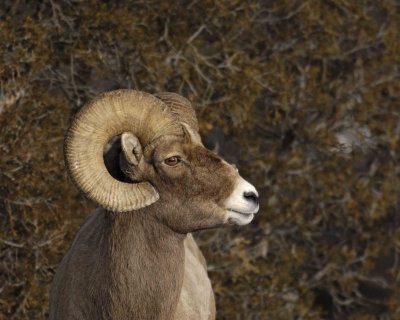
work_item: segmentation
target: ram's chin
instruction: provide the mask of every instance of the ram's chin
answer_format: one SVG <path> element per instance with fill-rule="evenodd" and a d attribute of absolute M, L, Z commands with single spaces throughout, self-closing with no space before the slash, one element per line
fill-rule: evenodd
<path fill-rule="evenodd" d="M 235 211 L 229 210 L 227 212 L 227 220 L 229 224 L 232 224 L 241 226 L 249 224 L 253 219 L 254 218 L 254 214 L 252 213 L 249 214 L 245 213 L 240 213 Z"/>

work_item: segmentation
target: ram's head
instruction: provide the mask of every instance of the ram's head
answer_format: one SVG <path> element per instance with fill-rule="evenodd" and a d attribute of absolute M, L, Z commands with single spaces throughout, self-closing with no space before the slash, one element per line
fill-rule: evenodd
<path fill-rule="evenodd" d="M 176 94 L 164 93 L 153 95 L 132 90 L 119 90 L 103 94 L 84 106 L 77 115 L 67 134 L 65 148 L 66 163 L 72 178 L 85 195 L 110 211 L 143 214 L 151 214 L 177 232 L 187 232 L 229 224 L 248 224 L 258 210 L 258 194 L 253 186 L 240 177 L 236 168 L 202 145 L 195 113 L 188 100 Z M 105 165 L 103 155 L 105 146 L 114 136 L 120 136 L 121 153 L 118 165 L 124 175 L 124 179 L 117 179 L 110 174 Z"/>

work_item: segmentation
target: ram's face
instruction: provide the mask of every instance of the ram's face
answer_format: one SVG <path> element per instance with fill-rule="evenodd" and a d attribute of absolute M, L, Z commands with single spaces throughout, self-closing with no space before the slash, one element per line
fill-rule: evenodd
<path fill-rule="evenodd" d="M 137 212 L 142 209 L 148 214 L 153 215 L 171 228 L 179 232 L 186 232 L 228 224 L 244 225 L 250 222 L 258 209 L 258 194 L 253 186 L 240 177 L 236 169 L 202 145 L 195 112 L 188 100 L 178 94 L 165 92 L 154 95 L 134 90 L 117 90 L 102 94 L 86 104 L 77 114 L 67 133 L 65 141 L 65 157 L 68 170 L 72 179 L 85 195 L 108 210 L 115 212 Z M 109 170 L 107 152 L 104 158 L 105 147 L 116 137 L 120 137 L 120 150 L 115 154 L 121 160 L 111 161 L 117 170 Z M 131 183 L 126 183 L 126 177 Z"/>
<path fill-rule="evenodd" d="M 201 145 L 188 142 L 181 138 L 164 138 L 157 144 L 144 152 L 143 161 L 135 168 L 131 167 L 127 172 L 136 173 L 130 177 L 135 180 L 147 181 L 156 189 L 160 196 L 159 200 L 153 204 L 157 217 L 177 232 L 190 232 L 195 230 L 215 227 L 227 224 L 245 225 L 251 221 L 258 210 L 258 194 L 253 186 L 240 177 L 238 170 L 213 152 L 205 148 Z"/>

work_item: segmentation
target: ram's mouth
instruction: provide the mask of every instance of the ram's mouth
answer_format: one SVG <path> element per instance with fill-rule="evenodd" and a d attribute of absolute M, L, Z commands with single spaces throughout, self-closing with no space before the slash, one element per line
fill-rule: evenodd
<path fill-rule="evenodd" d="M 237 225 L 241 226 L 246 225 L 252 221 L 254 217 L 254 211 L 250 212 L 246 211 L 240 211 L 232 209 L 227 209 L 227 220 L 228 224 Z"/>
<path fill-rule="evenodd" d="M 239 214 L 246 216 L 250 216 L 254 214 L 255 213 L 254 211 L 250 212 L 245 212 L 239 211 L 229 208 L 228 211 Z"/>

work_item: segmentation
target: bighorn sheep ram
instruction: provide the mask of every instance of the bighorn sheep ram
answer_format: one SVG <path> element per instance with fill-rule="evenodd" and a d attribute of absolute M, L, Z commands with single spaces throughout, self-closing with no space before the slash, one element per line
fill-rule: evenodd
<path fill-rule="evenodd" d="M 189 101 L 177 94 L 165 93 L 154 95 L 132 90 L 117 90 L 100 95 L 80 110 L 67 133 L 65 143 L 65 156 L 67 168 L 72 179 L 83 193 L 102 207 L 94 212 L 82 226 L 71 247 L 58 268 L 51 288 L 49 320 L 115 319 L 119 320 L 132 319 L 215 319 L 215 305 L 213 292 L 207 273 L 205 260 L 190 232 L 232 224 L 244 225 L 249 223 L 259 208 L 257 190 L 242 178 L 234 167 L 203 146 L 198 131 L 197 119 Z M 120 149 L 118 165 L 125 178 L 117 179 L 110 174 L 105 165 L 103 153 L 105 145 L 114 137 L 120 135 Z"/>

